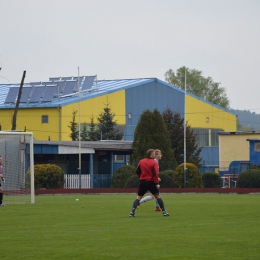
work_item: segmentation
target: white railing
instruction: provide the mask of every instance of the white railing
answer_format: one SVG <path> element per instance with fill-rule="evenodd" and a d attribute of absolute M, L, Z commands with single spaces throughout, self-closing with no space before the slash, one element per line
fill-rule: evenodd
<path fill-rule="evenodd" d="M 79 175 L 77 174 L 65 174 L 65 183 L 64 188 L 67 189 L 75 189 L 79 188 Z M 81 188 L 90 188 L 90 174 L 81 174 Z"/>
<path fill-rule="evenodd" d="M 231 188 L 231 186 L 234 188 L 236 188 L 237 178 L 238 175 L 236 174 L 233 175 L 229 174 L 223 174 L 225 175 L 221 177 L 223 181 L 222 189 L 223 188 Z"/>

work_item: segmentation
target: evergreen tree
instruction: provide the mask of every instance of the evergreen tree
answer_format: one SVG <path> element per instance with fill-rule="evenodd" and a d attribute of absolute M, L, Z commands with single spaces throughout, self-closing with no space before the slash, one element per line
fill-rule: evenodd
<path fill-rule="evenodd" d="M 84 122 L 82 129 L 80 132 L 80 136 L 82 141 L 89 141 L 88 135 L 86 122 Z"/>
<path fill-rule="evenodd" d="M 113 121 L 115 115 L 116 114 L 112 113 L 111 108 L 109 105 L 109 103 L 107 103 L 105 107 L 103 112 L 99 114 L 99 116 L 97 119 L 99 123 L 97 125 L 98 129 L 97 130 L 98 136 L 99 136 L 101 140 L 121 140 L 123 136 L 123 133 L 119 131 L 116 127 L 117 126 L 116 121 Z"/>
<path fill-rule="evenodd" d="M 174 113 L 169 109 L 167 109 L 162 113 L 162 117 L 165 123 L 166 123 L 167 129 L 169 133 L 171 141 L 171 147 L 174 151 L 174 153 L 176 160 L 178 164 L 179 165 L 184 162 L 184 119 L 182 118 L 181 117 L 179 113 Z M 202 159 L 200 157 L 201 148 L 199 148 L 196 144 L 196 137 L 193 133 L 191 128 L 186 122 L 186 160 L 187 162 L 195 164 L 198 168 L 200 167 L 200 163 Z"/>
<path fill-rule="evenodd" d="M 75 120 L 77 111 L 78 110 L 74 111 L 73 109 L 72 116 L 72 122 L 71 120 L 69 127 L 68 125 L 69 129 L 70 127 L 71 133 L 69 136 L 72 140 L 73 141 L 77 141 L 79 138 L 78 139 L 79 135 L 79 131 L 77 129 L 78 124 L 77 124 Z"/>
<path fill-rule="evenodd" d="M 89 140 L 91 141 L 95 141 L 100 140 L 98 136 L 98 134 L 95 128 L 96 128 L 94 123 L 94 119 L 93 114 L 91 118 L 90 119 L 91 121 L 90 126 L 90 130 L 86 133 L 88 133 Z"/>
<path fill-rule="evenodd" d="M 134 134 L 134 138 L 132 146 L 133 152 L 131 159 L 133 164 L 136 165 L 142 158 L 146 157 L 146 151 L 149 149 L 160 149 L 163 155 L 160 161 L 160 171 L 167 170 L 174 170 L 177 165 L 174 155 L 173 151 L 171 148 L 171 142 L 167 128 L 165 123 L 158 110 L 156 109 L 152 112 L 148 110 L 143 112 L 136 127 Z"/>

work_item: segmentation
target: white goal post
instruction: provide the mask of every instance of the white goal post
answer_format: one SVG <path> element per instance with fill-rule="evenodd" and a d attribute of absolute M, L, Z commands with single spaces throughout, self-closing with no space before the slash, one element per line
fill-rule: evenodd
<path fill-rule="evenodd" d="M 2 158 L 3 172 L 4 182 L 2 179 L 1 184 L 3 191 L 3 202 L 5 205 L 12 204 L 35 203 L 34 174 L 34 162 L 33 139 L 33 133 L 29 132 L 24 132 L 12 131 L 8 132 L 0 131 L 0 155 Z"/>

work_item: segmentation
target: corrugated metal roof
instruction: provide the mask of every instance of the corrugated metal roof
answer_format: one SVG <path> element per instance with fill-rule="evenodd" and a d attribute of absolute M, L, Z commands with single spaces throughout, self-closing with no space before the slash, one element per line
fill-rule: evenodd
<path fill-rule="evenodd" d="M 81 101 L 94 98 L 95 97 L 125 89 L 126 89 L 156 81 L 169 87 L 179 92 L 185 93 L 183 90 L 156 78 L 136 78 L 134 79 L 126 79 L 104 80 L 98 80 L 93 82 L 92 88 L 88 90 L 81 93 L 80 97 Z M 20 103 L 19 108 L 47 107 L 60 107 L 77 102 L 79 98 L 78 92 L 69 95 L 58 97 L 60 98 L 54 98 L 52 102 L 26 103 Z M 16 104 L 4 104 L 10 87 L 19 87 L 21 84 L 0 84 L 0 109 L 7 108 L 14 108 Z M 234 112 L 228 109 L 221 107 L 206 100 L 198 97 L 191 93 L 187 92 L 187 95 L 191 96 L 195 98 L 211 105 L 232 114 L 236 114 Z M 35 84 L 32 83 L 24 83 L 24 87 L 29 87 Z M 78 77 L 70 77 L 71 78 L 75 79 Z M 88 77 L 87 75 L 82 77 Z"/>
<path fill-rule="evenodd" d="M 141 85 L 153 81 L 158 80 L 154 78 L 138 78 L 136 79 L 130 79 L 108 80 L 99 80 L 93 82 L 92 89 L 81 93 L 81 100 L 85 100 L 97 96 L 104 95 L 104 93 L 109 93 L 117 91 L 122 89 L 126 89 L 137 85 Z M 78 92 L 54 99 L 52 102 L 26 103 L 20 103 L 19 106 L 21 108 L 44 107 L 52 107 L 63 106 L 72 103 L 77 102 L 79 97 Z M 4 104 L 10 87 L 19 87 L 21 84 L 0 84 L 0 108 L 13 108 L 16 104 Z M 25 83 L 23 87 L 28 87 L 33 85 L 29 83 Z"/>

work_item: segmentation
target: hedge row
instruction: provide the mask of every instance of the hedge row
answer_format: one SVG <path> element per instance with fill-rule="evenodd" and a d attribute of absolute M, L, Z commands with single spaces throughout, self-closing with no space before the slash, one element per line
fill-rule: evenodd
<path fill-rule="evenodd" d="M 52 164 L 39 164 L 34 166 L 35 180 L 35 189 L 47 188 L 62 188 L 64 184 L 64 174 L 59 166 Z M 186 163 L 186 188 L 220 188 L 222 185 L 222 181 L 220 175 L 214 172 L 206 172 L 202 175 L 194 164 Z M 111 186 L 113 188 L 136 188 L 139 184 L 139 179 L 135 172 L 136 168 L 131 165 L 124 165 L 117 169 L 112 179 Z M 165 188 L 182 188 L 184 185 L 184 165 L 182 164 L 177 167 L 175 171 L 171 170 L 167 170 L 160 172 L 160 187 Z M 249 169 L 239 174 L 237 181 L 237 187 L 242 188 L 260 188 L 260 169 Z M 26 179 L 30 181 L 30 168 L 26 175 Z"/>
<path fill-rule="evenodd" d="M 221 178 L 219 174 L 212 172 L 206 172 L 201 175 L 198 169 L 194 164 L 186 163 L 186 188 L 199 188 L 203 187 L 208 188 L 217 188 L 221 187 Z M 138 187 L 139 183 L 139 179 L 135 172 L 135 167 L 129 165 L 127 166 L 123 166 L 119 168 L 115 173 L 112 179 L 112 183 L 111 187 L 116 188 L 134 188 Z M 177 167 L 175 171 L 171 170 L 167 170 L 160 172 L 159 178 L 161 179 L 160 183 L 160 187 L 165 188 L 182 188 L 184 185 L 184 165 L 182 164 Z"/>

